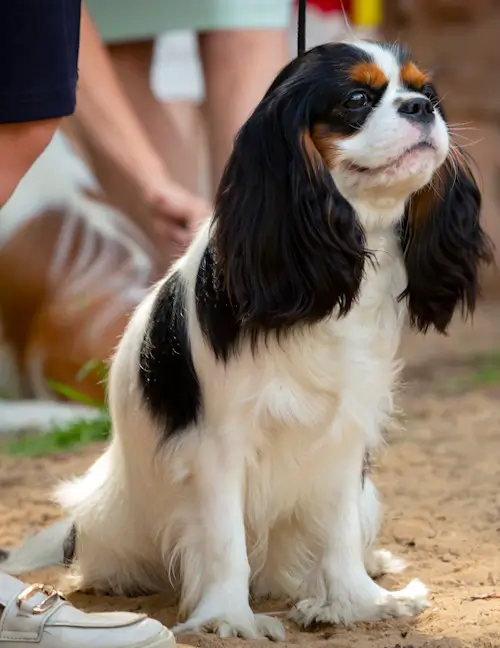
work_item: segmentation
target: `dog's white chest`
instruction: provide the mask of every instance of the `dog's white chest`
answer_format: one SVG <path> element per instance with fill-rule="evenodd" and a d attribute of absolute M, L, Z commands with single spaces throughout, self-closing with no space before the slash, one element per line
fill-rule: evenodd
<path fill-rule="evenodd" d="M 381 430 L 392 412 L 392 388 L 399 366 L 395 359 L 404 309 L 397 299 L 404 287 L 405 274 L 398 256 L 383 258 L 377 269 L 368 270 L 358 303 L 344 320 L 334 319 L 301 331 L 280 344 L 274 344 L 255 359 L 246 358 L 246 362 L 252 362 L 252 370 L 244 371 L 244 363 L 239 366 L 246 396 L 241 424 L 247 464 L 247 500 L 252 509 L 270 520 L 294 509 L 300 500 L 310 500 L 312 492 L 322 488 L 322 483 L 336 467 L 337 461 L 345 452 L 344 444 L 356 438 L 366 446 L 376 446 L 380 439 Z M 235 400 L 239 401 L 238 384 L 235 379 Z"/>
<path fill-rule="evenodd" d="M 254 362 L 252 393 L 252 414 L 259 419 L 259 428 L 272 429 L 275 437 L 283 427 L 283 434 L 289 435 L 289 429 L 302 428 L 314 437 L 322 434 L 343 407 L 350 407 L 350 401 L 359 411 L 366 407 L 371 412 L 391 389 L 395 369 L 394 365 L 403 318 L 404 306 L 397 300 L 405 285 L 405 274 L 398 252 L 385 249 L 377 254 L 377 267 L 368 267 L 357 304 L 345 318 L 339 320 L 335 316 L 312 327 L 301 329 L 281 343 L 275 343 Z M 246 383 L 245 390 L 249 394 Z"/>

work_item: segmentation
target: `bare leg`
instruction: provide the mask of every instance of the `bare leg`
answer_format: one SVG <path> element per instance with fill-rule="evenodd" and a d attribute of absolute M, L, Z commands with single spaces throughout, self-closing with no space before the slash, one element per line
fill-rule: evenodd
<path fill-rule="evenodd" d="M 199 109 L 192 102 L 169 102 L 166 106 L 156 98 L 151 88 L 150 77 L 153 49 L 153 41 L 107 46 L 118 77 L 133 108 L 140 119 L 155 148 L 165 162 L 172 177 L 190 191 L 197 192 L 198 153 L 196 144 L 200 121 Z"/>
<path fill-rule="evenodd" d="M 288 61 L 290 57 L 287 31 L 274 29 L 262 30 L 216 31 L 200 35 L 199 44 L 204 71 L 207 95 L 206 102 L 206 114 L 211 162 L 212 184 L 215 190 L 233 145 L 234 136 L 253 110 L 278 72 Z"/>
<path fill-rule="evenodd" d="M 202 165 L 203 149 L 206 145 L 205 140 L 205 132 L 206 128 L 203 114 L 199 105 L 190 101 L 167 101 L 162 106 L 165 115 L 164 130 L 169 132 L 169 140 L 165 140 L 160 154 L 165 161 L 172 177 L 190 191 L 200 194 L 209 199 L 212 197 L 203 192 L 200 180 L 200 170 Z"/>
<path fill-rule="evenodd" d="M 92 77 L 87 76 L 87 91 L 75 122 L 74 134 L 110 202 L 134 219 L 152 240 L 156 241 L 160 254 L 166 265 L 189 243 L 195 225 L 210 212 L 210 206 L 195 196 L 189 189 L 197 184 L 196 160 L 183 156 L 183 142 L 179 141 L 177 128 L 172 125 L 162 103 L 157 100 L 150 88 L 150 70 L 152 54 L 152 41 L 109 47 L 109 58 L 101 49 L 99 61 L 87 60 L 85 64 L 99 63 L 107 67 L 108 82 L 114 86 L 113 94 L 119 113 L 115 119 L 127 119 L 127 126 L 122 131 L 130 130 L 134 146 L 125 147 L 128 153 L 121 154 L 121 142 L 116 140 L 116 129 L 110 139 L 105 132 L 99 132 L 107 125 L 100 120 L 97 127 L 93 126 L 92 112 L 102 113 L 102 106 L 92 84 Z"/>
<path fill-rule="evenodd" d="M 60 122 L 59 118 L 17 124 L 0 124 L 0 208 L 7 202 L 18 184 L 34 162 L 49 144 Z"/>
<path fill-rule="evenodd" d="M 164 161 L 173 179 L 179 182 L 189 190 L 195 191 L 197 187 L 197 153 L 189 130 L 199 128 L 199 118 L 196 107 L 191 105 L 172 106 L 166 110 L 164 105 L 155 98 L 150 86 L 150 72 L 153 48 L 153 41 L 108 46 L 108 51 L 112 61 L 114 70 L 131 105 L 141 122 L 154 148 Z M 101 183 L 106 193 L 115 204 L 114 195 L 123 193 L 124 184 L 121 172 L 95 148 L 78 127 L 73 117 L 72 130 L 73 139 L 78 138 L 78 144 L 83 150 L 86 157 L 90 158 Z M 182 130 L 177 126 L 182 118 Z M 177 117 L 180 110 L 183 117 Z"/>

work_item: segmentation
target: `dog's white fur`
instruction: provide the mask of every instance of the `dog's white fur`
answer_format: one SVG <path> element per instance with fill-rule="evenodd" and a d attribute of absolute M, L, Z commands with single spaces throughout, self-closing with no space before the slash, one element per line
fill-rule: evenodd
<path fill-rule="evenodd" d="M 110 371 L 109 394 L 114 433 L 110 447 L 84 477 L 60 488 L 58 498 L 78 527 L 77 553 L 82 585 L 116 591 L 163 590 L 179 578 L 181 589 L 181 613 L 186 620 L 177 630 L 211 629 L 223 635 L 284 637 L 281 623 L 275 618 L 253 614 L 249 602 L 249 580 L 253 594 L 290 597 L 297 602 L 291 615 L 302 626 L 313 622 L 346 623 L 417 614 L 427 606 L 426 588 L 416 580 L 400 591 L 388 592 L 370 577 L 403 568 L 389 553 L 370 550 L 379 528 L 379 507 L 375 487 L 369 478 L 362 489 L 360 476 L 365 451 L 378 449 L 393 408 L 393 389 L 400 365 L 395 358 L 406 307 L 396 298 L 405 289 L 406 279 L 400 248 L 392 229 L 409 195 L 428 182 L 449 151 L 446 125 L 438 114 L 431 133 L 436 150 L 418 150 L 393 161 L 421 136 L 419 129 L 397 114 L 398 102 L 412 94 L 400 86 L 398 64 L 390 51 L 365 43 L 391 82 L 381 103 L 358 134 L 341 142 L 339 162 L 332 172 L 338 187 L 356 210 L 376 262 L 367 264 L 359 299 L 345 319 L 331 318 L 277 340 L 272 338 L 253 355 L 248 343 L 226 363 L 217 362 L 201 333 L 194 302 L 194 287 L 200 260 L 208 241 L 209 225 L 204 226 L 175 268 L 185 280 L 189 342 L 203 397 L 203 416 L 197 428 L 181 433 L 158 451 L 159 431 L 145 407 L 138 384 L 139 352 L 161 281 L 135 312 L 118 348 Z M 372 167 L 391 165 L 370 175 L 348 171 L 346 161 Z"/>

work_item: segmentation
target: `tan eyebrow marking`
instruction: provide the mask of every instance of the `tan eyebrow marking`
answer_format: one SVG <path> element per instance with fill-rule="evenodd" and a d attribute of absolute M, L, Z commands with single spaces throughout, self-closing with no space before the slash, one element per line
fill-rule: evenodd
<path fill-rule="evenodd" d="M 349 71 L 349 75 L 352 81 L 368 85 L 374 88 L 380 88 L 384 86 L 389 82 L 384 72 L 377 64 L 372 62 L 373 63 L 359 63 L 353 66 Z"/>
<path fill-rule="evenodd" d="M 407 62 L 401 69 L 400 74 L 401 82 L 413 88 L 421 89 L 424 85 L 430 81 L 430 76 L 426 73 L 418 68 L 413 62 Z"/>

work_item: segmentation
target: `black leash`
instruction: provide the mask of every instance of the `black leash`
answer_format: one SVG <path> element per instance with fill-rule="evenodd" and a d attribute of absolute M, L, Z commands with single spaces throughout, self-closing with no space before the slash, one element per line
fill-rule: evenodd
<path fill-rule="evenodd" d="M 301 56 L 305 52 L 306 48 L 306 10 L 307 0 L 298 0 L 298 13 L 297 36 L 297 56 Z"/>

